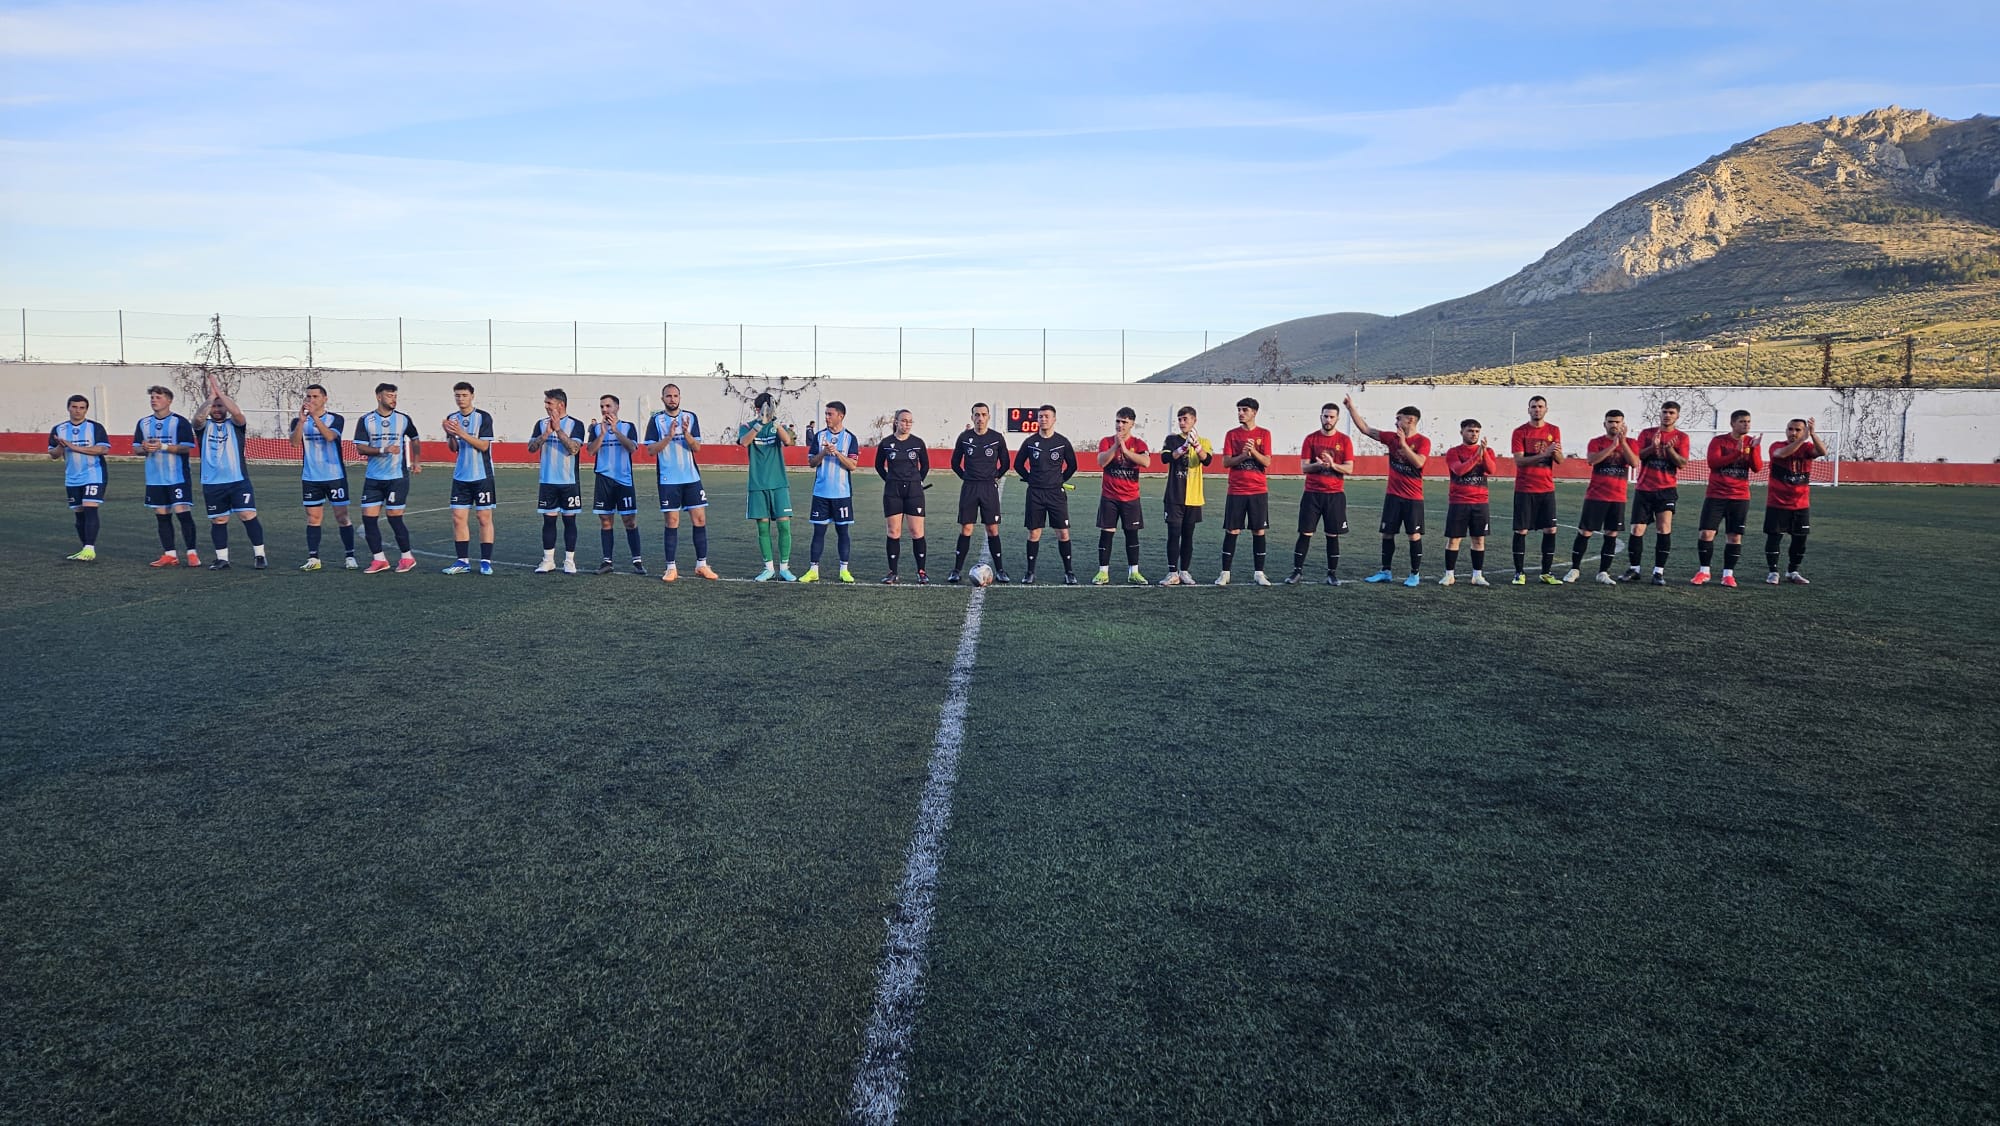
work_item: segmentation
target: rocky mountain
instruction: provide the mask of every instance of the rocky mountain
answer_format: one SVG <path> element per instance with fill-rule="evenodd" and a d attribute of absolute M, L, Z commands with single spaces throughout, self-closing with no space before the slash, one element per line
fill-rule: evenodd
<path fill-rule="evenodd" d="M 1773 129 L 1615 205 L 1517 274 L 1480 292 L 1391 318 L 1349 313 L 1304 318 L 1260 329 L 1156 374 L 1158 380 L 1255 380 L 1280 364 L 1303 379 L 1411 377 L 1675 342 L 1735 340 L 1820 332 L 1893 332 L 1925 320 L 2000 316 L 2000 119 L 1983 115 L 1957 121 L 1894 107 Z"/>

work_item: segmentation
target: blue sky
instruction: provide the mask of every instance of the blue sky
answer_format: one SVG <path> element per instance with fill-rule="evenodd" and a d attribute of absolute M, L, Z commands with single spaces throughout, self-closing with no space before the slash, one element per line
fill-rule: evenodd
<path fill-rule="evenodd" d="M 1346 310 L 1397 313 L 1493 284 L 1617 201 L 1766 128 L 1897 102 L 1954 117 L 2000 112 L 1999 19 L 1986 4 L 1505 5 L 1071 2 L 994 5 L 742 3 L 0 3 L 0 304 L 35 308 L 660 322 L 1244 330 L 1292 317 Z"/>

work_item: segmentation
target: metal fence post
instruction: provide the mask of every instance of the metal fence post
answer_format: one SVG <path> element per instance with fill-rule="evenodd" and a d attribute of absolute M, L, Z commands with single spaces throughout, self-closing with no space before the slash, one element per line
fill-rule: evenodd
<path fill-rule="evenodd" d="M 307 320 L 306 356 L 308 370 L 314 367 L 314 332 L 313 317 L 309 314 Z"/>
<path fill-rule="evenodd" d="M 572 327 L 573 374 L 580 374 L 579 322 L 573 318 Z"/>
<path fill-rule="evenodd" d="M 493 373 L 494 366 L 493 319 L 489 317 L 486 321 L 488 353 L 488 373 Z"/>
<path fill-rule="evenodd" d="M 20 311 L 20 327 L 22 346 L 21 358 L 24 363 L 28 360 L 28 344 L 27 311 L 24 306 Z"/>
<path fill-rule="evenodd" d="M 398 327 L 398 363 L 397 367 L 399 371 L 406 371 L 404 356 L 404 336 L 403 317 L 399 315 L 397 319 Z"/>
<path fill-rule="evenodd" d="M 970 329 L 969 374 L 970 381 L 976 382 L 976 328 Z"/>
<path fill-rule="evenodd" d="M 818 325 L 813 325 L 812 330 L 812 370 L 809 375 L 816 378 L 819 374 Z"/>
<path fill-rule="evenodd" d="M 1127 372 L 1127 367 L 1126 330 L 1120 329 L 1121 347 L 1121 384 L 1128 381 Z"/>
<path fill-rule="evenodd" d="M 122 365 L 126 363 L 123 314 L 122 309 L 117 313 L 119 344 L 119 363 Z"/>
<path fill-rule="evenodd" d="M 904 328 L 898 326 L 897 377 L 899 381 L 903 378 L 904 360 Z M 25 353 L 25 328 L 24 330 L 24 355 Z"/>
<path fill-rule="evenodd" d="M 1041 374 L 1042 382 L 1046 383 L 1048 378 L 1047 331 L 1045 327 L 1041 331 Z"/>
<path fill-rule="evenodd" d="M 744 326 L 739 322 L 739 362 L 737 372 L 738 375 L 744 375 Z"/>
<path fill-rule="evenodd" d="M 669 368 L 669 357 L 668 322 L 662 322 L 662 376 L 665 377 Z"/>

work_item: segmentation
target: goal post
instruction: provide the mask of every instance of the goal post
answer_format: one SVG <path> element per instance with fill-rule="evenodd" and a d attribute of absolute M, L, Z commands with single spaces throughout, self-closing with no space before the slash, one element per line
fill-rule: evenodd
<path fill-rule="evenodd" d="M 1690 439 L 1690 459 L 1679 475 L 1681 485 L 1704 484 L 1710 479 L 1705 455 L 1709 444 L 1714 437 L 1728 433 L 1727 429 L 1709 429 L 1681 428 Z M 1829 452 L 1811 463 L 1811 485 L 1835 487 L 1839 484 L 1842 435 L 1840 430 L 1821 428 L 1816 432 Z M 1782 429 L 1775 434 L 1764 430 L 1761 446 L 1767 461 L 1770 449 L 1786 444 Z M 1754 483 L 1760 483 L 1764 475 L 1760 473 Z M 1752 436 L 1760 432 L 1753 428 Z M 1636 481 L 1637 471 L 1632 477 Z"/>

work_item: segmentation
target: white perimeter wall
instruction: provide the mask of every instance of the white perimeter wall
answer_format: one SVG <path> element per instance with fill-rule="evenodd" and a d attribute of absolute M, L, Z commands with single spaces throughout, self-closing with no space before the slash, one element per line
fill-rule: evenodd
<path fill-rule="evenodd" d="M 1138 432 L 1157 448 L 1182 404 L 1197 408 L 1202 433 L 1217 437 L 1235 424 L 1234 402 L 1245 395 L 1261 400 L 1260 421 L 1287 451 L 1317 425 L 1319 406 L 1352 393 L 1372 425 L 1387 427 L 1404 404 L 1423 411 L 1422 431 L 1436 442 L 1456 441 L 1458 420 L 1474 416 L 1498 439 L 1524 419 L 1526 400 L 1537 393 L 1550 399 L 1550 416 L 1574 443 L 1600 431 L 1603 411 L 1616 407 L 1633 419 L 1649 421 L 1659 402 L 1671 398 L 1683 403 L 1683 425 L 1690 429 L 1725 428 L 1730 410 L 1750 409 L 1758 432 L 1777 434 L 1790 416 L 1815 416 L 1823 428 L 1842 430 L 1844 458 L 1865 460 L 1987 462 L 2000 461 L 2000 390 L 1911 390 L 1872 388 L 1842 394 L 1822 388 L 1433 386 L 1411 383 L 1290 385 L 1092 384 L 827 379 L 784 397 L 784 414 L 801 426 L 830 398 L 847 403 L 850 424 L 864 439 L 887 431 L 890 412 L 907 406 L 917 415 L 917 432 L 935 446 L 950 445 L 976 400 L 991 403 L 1000 427 L 1007 407 L 1052 403 L 1059 409 L 1058 427 L 1082 445 L 1110 432 L 1116 409 L 1130 405 L 1139 413 Z M 609 392 L 624 400 L 623 418 L 641 421 L 658 405 L 658 377 L 320 370 L 334 409 L 351 416 L 371 408 L 378 381 L 400 385 L 400 407 L 415 418 L 426 439 L 442 438 L 441 420 L 453 407 L 451 385 L 463 378 L 478 386 L 478 404 L 493 413 L 502 440 L 524 441 L 542 410 L 542 389 L 561 386 L 579 417 L 595 418 L 597 396 Z M 42 432 L 64 417 L 64 399 L 79 391 L 93 400 L 92 413 L 115 434 L 126 434 L 147 409 L 147 386 L 176 383 L 165 366 L 25 363 L 0 363 L 0 432 Z M 238 396 L 258 436 L 279 436 L 296 408 L 296 391 L 307 379 L 301 371 L 282 369 L 252 378 Z M 698 412 L 711 436 L 748 417 L 749 404 L 714 377 L 678 377 L 685 407 Z M 763 386 L 738 380 L 739 391 Z"/>

